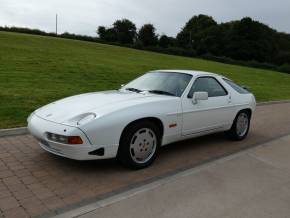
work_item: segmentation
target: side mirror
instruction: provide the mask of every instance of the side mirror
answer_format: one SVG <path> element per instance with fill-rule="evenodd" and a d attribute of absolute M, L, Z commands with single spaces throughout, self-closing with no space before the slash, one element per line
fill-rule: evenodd
<path fill-rule="evenodd" d="M 193 95 L 193 96 L 192 100 L 193 104 L 197 104 L 198 102 L 199 101 L 204 100 L 208 100 L 208 92 L 195 92 Z"/>

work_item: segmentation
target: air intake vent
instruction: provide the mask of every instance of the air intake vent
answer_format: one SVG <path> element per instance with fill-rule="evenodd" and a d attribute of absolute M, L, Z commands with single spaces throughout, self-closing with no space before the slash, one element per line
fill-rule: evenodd
<path fill-rule="evenodd" d="M 89 151 L 89 155 L 102 156 L 104 156 L 105 152 L 104 148 L 100 148 L 94 151 L 90 152 Z"/>

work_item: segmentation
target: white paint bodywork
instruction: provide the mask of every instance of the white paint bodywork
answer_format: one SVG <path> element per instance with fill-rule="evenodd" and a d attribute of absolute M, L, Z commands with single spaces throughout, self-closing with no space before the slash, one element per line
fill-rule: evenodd
<path fill-rule="evenodd" d="M 135 93 L 123 90 L 91 93 L 71 97 L 52 103 L 37 110 L 28 118 L 28 127 L 30 131 L 40 142 L 42 148 L 54 154 L 78 160 L 102 159 L 113 158 L 117 155 L 120 138 L 122 133 L 126 126 L 135 121 L 146 118 L 154 118 L 161 121 L 164 129 L 162 141 L 162 145 L 199 136 L 221 131 L 225 131 L 230 129 L 237 114 L 240 110 L 249 109 L 253 112 L 256 106 L 256 102 L 253 94 L 240 94 L 233 89 L 224 81 L 222 76 L 206 72 L 174 70 L 164 70 L 164 72 L 176 72 L 189 74 L 193 75 L 192 79 L 181 97 L 176 97 L 146 93 Z M 228 96 L 215 97 L 193 104 L 192 99 L 187 97 L 190 89 L 197 78 L 207 76 L 216 78 L 228 92 Z M 48 140 L 46 136 L 46 132 L 69 136 L 80 136 L 84 143 L 81 145 L 69 145 L 57 143 Z M 78 120 L 85 115 L 92 113 L 96 114 L 95 118 L 84 124 L 78 126 Z M 90 155 L 88 153 L 100 148 L 105 148 L 105 155 L 102 156 Z M 176 124 L 176 126 L 170 128 L 171 124 Z"/>

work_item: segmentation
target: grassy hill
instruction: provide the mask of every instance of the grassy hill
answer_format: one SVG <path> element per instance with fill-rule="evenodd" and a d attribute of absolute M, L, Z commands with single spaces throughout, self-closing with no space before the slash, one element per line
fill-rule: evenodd
<path fill-rule="evenodd" d="M 277 72 L 244 67 L 224 64 L 197 59 L 180 57 L 161 54 L 101 44 L 39 36 L 27 35 L 23 34 L 0 32 L 0 128 L 6 128 L 26 125 L 26 118 L 30 112 L 43 105 L 60 98 L 81 93 L 110 89 L 117 89 L 120 85 L 149 70 L 164 68 L 167 69 L 192 69 L 209 71 L 222 74 L 241 84 L 249 86 L 254 93 L 259 101 L 264 101 L 286 99 L 290 99 L 290 75 Z"/>

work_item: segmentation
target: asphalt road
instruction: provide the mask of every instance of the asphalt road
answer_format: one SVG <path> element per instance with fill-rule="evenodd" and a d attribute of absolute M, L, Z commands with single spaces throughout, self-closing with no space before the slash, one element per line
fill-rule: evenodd
<path fill-rule="evenodd" d="M 42 215 L 51 216 L 95 201 L 168 176 L 176 173 L 214 160 L 228 155 L 269 141 L 290 134 L 290 103 L 276 104 L 259 106 L 253 117 L 252 126 L 249 136 L 245 141 L 239 142 L 228 141 L 223 134 L 217 134 L 173 144 L 163 148 L 158 158 L 152 167 L 138 171 L 132 171 L 122 167 L 115 160 L 78 162 L 58 157 L 50 154 L 42 150 L 34 139 L 30 135 L 26 135 L 0 138 L 0 216 L 11 217 L 20 217 Z"/>

